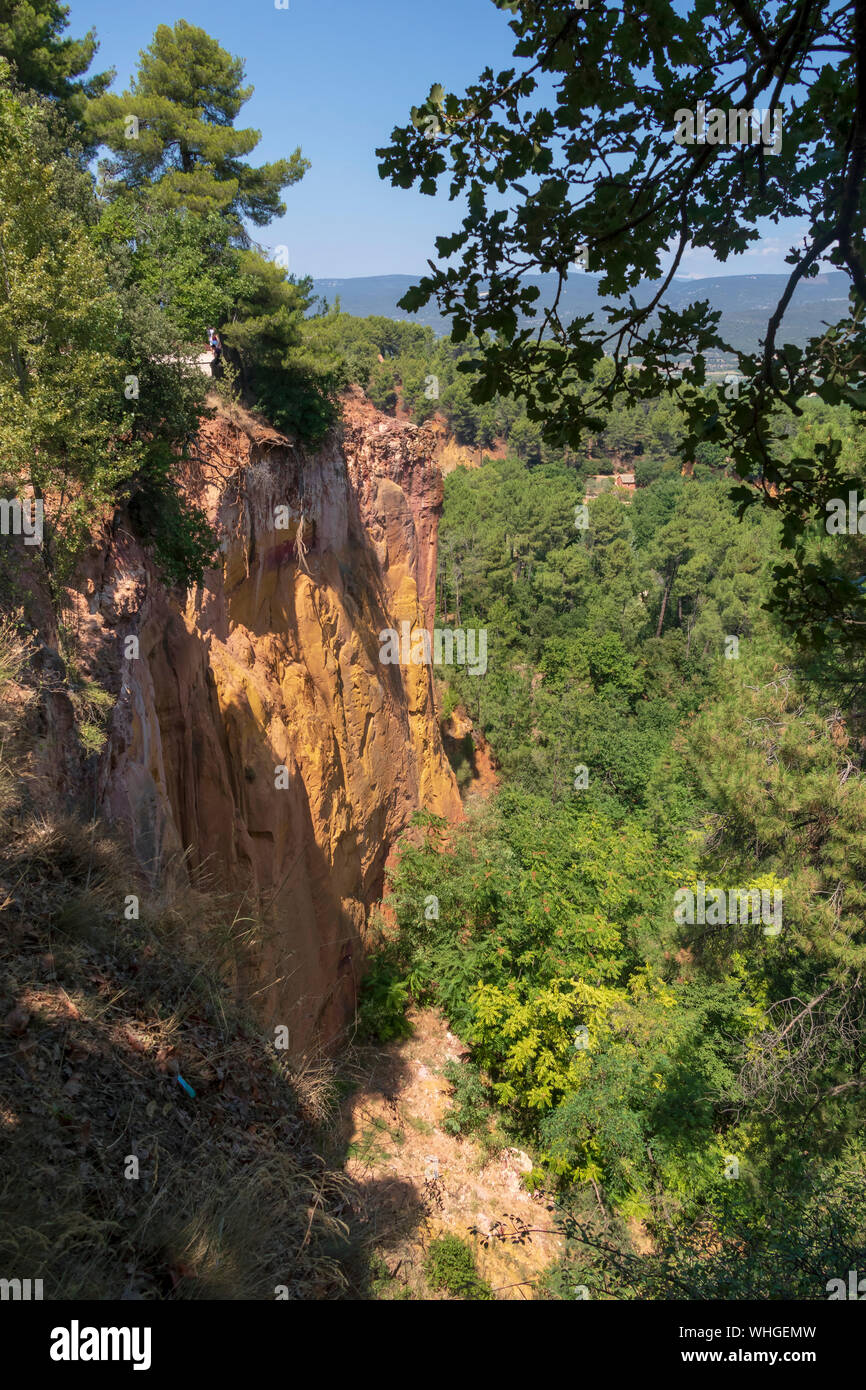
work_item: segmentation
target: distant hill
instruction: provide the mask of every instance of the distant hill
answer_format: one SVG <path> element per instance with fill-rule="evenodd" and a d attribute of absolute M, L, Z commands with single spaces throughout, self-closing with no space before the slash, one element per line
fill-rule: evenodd
<path fill-rule="evenodd" d="M 722 310 L 722 332 L 736 350 L 754 350 L 786 285 L 787 275 L 778 274 L 725 276 L 674 280 L 667 296 L 670 306 L 678 308 L 698 300 L 708 299 L 713 307 Z M 397 302 L 420 277 L 401 275 L 314 280 L 315 292 L 332 303 L 339 296 L 343 310 L 357 316 L 377 315 L 410 320 L 431 326 L 437 334 L 448 332 L 448 324 L 433 302 L 412 316 L 397 308 Z M 803 345 L 808 338 L 819 332 L 824 324 L 837 322 L 845 315 L 848 299 L 848 278 L 841 272 L 831 272 L 799 284 L 786 315 L 781 341 Z M 560 313 L 566 321 L 587 313 L 598 314 L 603 301 L 597 293 L 598 276 L 576 272 L 569 278 L 560 301 Z M 542 302 L 548 302 L 554 275 L 526 277 L 542 289 Z M 635 292 L 637 303 L 646 302 L 655 292 L 656 286 L 648 283 Z"/>

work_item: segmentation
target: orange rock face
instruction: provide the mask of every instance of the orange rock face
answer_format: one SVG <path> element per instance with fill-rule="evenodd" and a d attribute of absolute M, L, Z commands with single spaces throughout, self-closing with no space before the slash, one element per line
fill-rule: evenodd
<path fill-rule="evenodd" d="M 432 627 L 441 482 L 425 430 L 382 418 L 360 396 L 347 402 L 344 437 L 309 455 L 273 430 L 220 416 L 203 426 L 189 489 L 206 508 L 219 536 L 223 566 L 184 599 L 157 583 L 134 543 L 121 534 L 102 557 L 79 601 L 82 626 L 91 625 L 95 647 L 124 656 L 124 638 L 138 637 L 138 655 L 119 664 L 122 686 L 101 776 L 100 799 L 106 812 L 127 827 L 139 862 L 158 880 L 180 857 L 238 895 L 265 924 L 242 981 L 269 1025 L 287 1024 L 291 1051 L 334 1041 L 354 1009 L 367 911 L 381 894 L 386 857 L 396 837 L 419 806 L 456 820 L 462 814 L 456 784 L 442 747 L 429 667 L 381 665 L 379 632 L 404 620 Z"/>

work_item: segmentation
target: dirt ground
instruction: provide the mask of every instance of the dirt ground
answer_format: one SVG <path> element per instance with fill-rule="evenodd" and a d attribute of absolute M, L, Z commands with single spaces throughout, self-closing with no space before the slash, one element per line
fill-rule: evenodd
<path fill-rule="evenodd" d="M 445 1233 L 462 1237 L 475 1252 L 479 1275 L 491 1285 L 496 1299 L 533 1299 L 539 1275 L 557 1259 L 563 1239 L 553 1232 L 549 1196 L 527 1192 L 521 1177 L 533 1167 L 529 1155 L 510 1147 L 488 1154 L 480 1143 L 452 1136 L 440 1127 L 450 1105 L 450 1088 L 441 1073 L 448 1060 L 460 1061 L 465 1051 L 437 1011 L 412 1011 L 413 1037 L 364 1052 L 359 1058 L 362 1082 L 343 1105 L 344 1138 L 349 1147 L 346 1169 L 356 1189 L 356 1215 L 363 1242 L 384 1276 L 383 1297 L 448 1297 L 429 1293 L 422 1269 L 429 1241 Z M 498 1222 L 511 1233 L 524 1224 L 533 1231 L 522 1244 L 492 1239 L 485 1249 L 482 1237 Z"/>

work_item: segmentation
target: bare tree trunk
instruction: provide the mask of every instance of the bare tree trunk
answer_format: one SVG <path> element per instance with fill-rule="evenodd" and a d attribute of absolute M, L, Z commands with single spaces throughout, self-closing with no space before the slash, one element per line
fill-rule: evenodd
<path fill-rule="evenodd" d="M 656 633 L 657 639 L 661 636 L 667 605 L 672 587 L 679 564 L 675 564 L 665 587 Z"/>
<path fill-rule="evenodd" d="M 656 638 L 660 638 L 661 634 L 670 590 L 670 583 L 665 587 L 656 633 Z"/>

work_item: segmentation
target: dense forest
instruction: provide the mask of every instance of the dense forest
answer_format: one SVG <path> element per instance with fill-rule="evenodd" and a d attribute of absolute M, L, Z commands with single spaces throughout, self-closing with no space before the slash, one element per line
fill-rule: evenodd
<path fill-rule="evenodd" d="M 863 723 L 836 684 L 804 662 L 782 625 L 766 612 L 771 567 L 780 555 L 777 519 L 765 514 L 738 521 L 728 472 L 699 465 L 686 478 L 670 460 L 630 500 L 611 492 L 590 502 L 587 528 L 573 524 L 580 475 L 562 464 L 530 465 L 514 456 L 448 477 L 440 566 L 441 619 L 488 627 L 489 667 L 485 675 L 449 674 L 448 699 L 461 701 L 496 753 L 502 788 L 489 804 L 476 806 L 460 835 L 422 816 L 423 837 L 403 855 L 394 883 L 400 931 L 380 951 L 374 973 L 373 1027 L 398 1028 L 388 1011 L 408 996 L 438 1003 L 473 1050 L 468 1076 L 454 1078 L 459 1123 L 467 1133 L 496 1126 L 534 1149 L 537 1181 L 555 1179 L 572 1246 L 555 1287 L 580 1285 L 615 1298 L 812 1297 L 836 1268 L 856 1260 L 863 1234 L 861 895 L 859 884 L 866 804 L 858 760 Z M 677 889 L 778 893 L 784 926 L 725 912 L 677 922 Z M 857 443 L 849 419 L 824 419 L 818 405 L 801 428 Z M 627 1223 L 637 1216 L 656 1240 L 652 1254 L 636 1254 Z M 471 786 L 471 745 L 461 768 Z M 438 913 L 420 910 L 434 894 Z"/>

